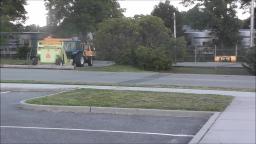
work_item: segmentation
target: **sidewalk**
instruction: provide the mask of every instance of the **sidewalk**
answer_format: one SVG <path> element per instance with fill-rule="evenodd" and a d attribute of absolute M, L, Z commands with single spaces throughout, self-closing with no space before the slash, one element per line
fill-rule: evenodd
<path fill-rule="evenodd" d="M 256 142 L 255 139 L 255 92 L 244 92 L 230 91 L 208 90 L 186 89 L 164 88 L 137 87 L 132 87 L 110 86 L 99 86 L 77 85 L 65 85 L 43 84 L 13 84 L 1 83 L 1 90 L 21 89 L 40 90 L 44 90 L 65 89 L 84 88 L 101 89 L 124 90 L 143 91 L 166 92 L 186 93 L 205 94 L 211 94 L 228 95 L 236 97 L 231 104 L 227 108 L 218 118 L 215 122 L 210 128 L 203 136 L 198 142 L 203 144 L 207 143 L 211 144 L 222 143 L 230 143 L 228 144 L 241 143 L 253 144 Z"/>
<path fill-rule="evenodd" d="M 200 144 L 211 143 L 220 143 L 224 144 L 229 143 L 236 144 L 234 143 L 245 144 L 255 144 L 255 95 L 254 97 L 246 95 L 243 96 L 245 97 L 236 97 L 231 104 L 220 116 L 210 129 L 202 139 L 201 138 Z"/>

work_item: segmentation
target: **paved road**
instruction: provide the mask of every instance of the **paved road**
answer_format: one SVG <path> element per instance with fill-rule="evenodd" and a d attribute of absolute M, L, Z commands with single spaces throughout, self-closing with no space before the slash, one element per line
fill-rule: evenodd
<path fill-rule="evenodd" d="M 209 117 L 167 117 L 145 116 L 135 116 L 103 114 L 85 114 L 77 113 L 59 112 L 33 111 L 23 110 L 16 107 L 19 102 L 24 99 L 46 95 L 53 93 L 54 92 L 15 92 L 1 91 L 1 143 L 188 143 L 190 140 L 207 120 Z"/>
<path fill-rule="evenodd" d="M 149 85 L 167 85 L 190 86 L 218 87 L 233 88 L 255 88 L 255 76 L 249 76 L 227 75 L 213 75 L 191 74 L 181 74 L 159 73 L 153 73 L 147 72 L 143 73 L 127 72 L 96 72 L 68 70 L 50 70 L 28 69 L 13 69 L 1 68 L 1 80 L 32 80 L 47 81 L 70 82 L 98 83 L 117 84 L 126 84 Z"/>

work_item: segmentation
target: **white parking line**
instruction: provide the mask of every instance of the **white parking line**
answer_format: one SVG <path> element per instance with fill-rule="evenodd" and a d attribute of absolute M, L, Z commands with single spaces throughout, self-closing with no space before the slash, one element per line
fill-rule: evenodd
<path fill-rule="evenodd" d="M 0 126 L 1 128 L 5 128 L 20 129 L 29 129 L 46 130 L 57 130 L 70 131 L 74 131 L 91 132 L 95 132 L 112 133 L 116 133 L 133 134 L 150 135 L 164 136 L 179 137 L 193 137 L 194 135 L 177 134 L 160 133 L 143 132 L 126 131 L 119 131 L 105 130 L 101 130 L 85 129 L 80 129 L 64 128 L 57 128 L 41 127 L 32 127 L 16 126 Z"/>
<path fill-rule="evenodd" d="M 9 93 L 11 91 L 1 91 L 1 94 Z"/>

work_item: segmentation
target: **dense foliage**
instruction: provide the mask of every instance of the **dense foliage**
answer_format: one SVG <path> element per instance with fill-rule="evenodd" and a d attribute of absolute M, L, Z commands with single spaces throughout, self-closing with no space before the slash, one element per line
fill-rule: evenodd
<path fill-rule="evenodd" d="M 97 57 L 100 58 L 109 60 L 113 60 L 118 63 L 134 64 L 133 63 L 132 54 L 137 44 L 139 34 L 137 28 L 138 30 L 138 28 L 134 20 L 129 18 L 114 18 L 105 21 L 99 24 L 99 28 L 95 36 L 95 45 L 97 49 Z"/>
<path fill-rule="evenodd" d="M 159 17 L 163 20 L 166 27 L 170 29 L 169 30 L 173 35 L 174 27 L 174 17 L 173 13 L 175 12 L 176 16 L 176 26 L 177 36 L 182 36 L 184 34 L 182 29 L 183 23 L 183 14 L 176 9 L 175 7 L 171 5 L 169 0 L 164 1 L 166 2 L 160 2 L 153 10 L 151 14 L 154 16 L 158 16 Z"/>
<path fill-rule="evenodd" d="M 164 69 L 168 69 L 171 63 L 171 59 L 167 50 L 169 49 L 168 45 L 170 44 L 170 37 L 168 31 L 163 22 L 160 18 L 153 16 L 141 16 L 134 18 L 122 18 L 110 19 L 103 22 L 99 25 L 99 29 L 96 33 L 96 37 L 95 42 L 98 52 L 98 56 L 109 60 L 113 60 L 117 63 L 122 64 L 128 64 L 137 66 L 145 69 L 156 70 Z"/>
<path fill-rule="evenodd" d="M 29 46 L 28 45 L 24 45 L 24 46 L 19 48 L 17 51 L 17 58 L 22 59 L 26 59 L 27 57 L 27 55 L 29 51 Z"/>
<path fill-rule="evenodd" d="M 139 47 L 135 49 L 135 55 L 136 61 L 135 65 L 143 69 L 154 70 L 165 70 L 170 69 L 171 65 L 171 60 L 167 54 L 166 53 L 166 49 L 162 48 L 158 48 L 158 49 L 148 47 L 140 46 Z"/>
<path fill-rule="evenodd" d="M 184 0 L 184 4 L 186 5 L 193 4 L 197 3 L 195 7 L 187 12 L 186 17 L 186 22 L 194 28 L 197 29 L 208 29 L 212 30 L 214 35 L 217 36 L 215 43 L 217 45 L 221 48 L 233 48 L 239 41 L 239 29 L 241 24 L 236 15 L 236 11 L 237 5 L 236 0 L 194 0 L 196 1 L 188 0 Z"/>
<path fill-rule="evenodd" d="M 28 12 L 25 11 L 24 5 L 26 4 L 26 0 L 2 0 L 0 4 L 1 4 L 0 11 L 1 18 L 1 22 L 19 22 L 24 22 L 26 20 L 26 16 L 24 15 Z M 2 32 L 3 30 L 2 28 L 5 28 L 6 24 L 1 26 L 1 30 Z M 2 26 L 5 26 L 3 27 Z"/>
<path fill-rule="evenodd" d="M 255 46 L 251 48 L 250 48 L 247 53 L 245 57 L 244 56 L 244 61 L 243 65 L 251 74 L 256 75 L 256 48 Z"/>
<path fill-rule="evenodd" d="M 96 25 L 106 19 L 111 18 L 116 18 L 122 16 L 122 9 L 120 9 L 119 3 L 115 0 L 45 0 L 45 4 L 48 10 L 48 14 L 49 26 L 50 32 L 56 35 L 63 37 L 69 37 L 73 35 L 78 35 L 83 38 L 88 32 L 94 32 L 96 29 Z"/>
<path fill-rule="evenodd" d="M 161 18 L 154 16 L 137 16 L 134 18 L 122 18 L 110 19 L 103 22 L 99 24 L 98 28 L 99 28 L 95 35 L 95 45 L 97 49 L 97 56 L 103 59 L 113 60 L 117 63 L 122 64 L 128 64 L 137 66 L 144 69 L 157 70 L 162 70 L 169 69 L 173 60 L 173 56 L 174 46 L 177 42 L 177 47 L 182 47 L 181 49 L 185 47 L 186 43 L 184 38 L 180 38 L 175 41 L 170 35 L 167 28 Z M 183 51 L 177 51 L 182 55 L 184 54 Z"/>
<path fill-rule="evenodd" d="M 21 25 L 26 19 L 26 18 L 25 14 L 27 13 L 24 7 L 24 6 L 26 3 L 26 1 L 24 0 L 1 0 L 0 5 L 0 32 L 6 32 L 17 31 L 19 27 L 23 26 Z M 0 38 L 0 44 L 2 44 L 5 40 L 1 35 Z"/>

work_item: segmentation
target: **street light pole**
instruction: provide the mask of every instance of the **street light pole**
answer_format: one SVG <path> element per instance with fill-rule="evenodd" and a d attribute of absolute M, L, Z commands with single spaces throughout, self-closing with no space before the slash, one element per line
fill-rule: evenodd
<path fill-rule="evenodd" d="M 253 47 L 254 45 L 254 6 L 255 0 L 251 0 L 251 14 L 250 29 L 250 47 Z"/>

